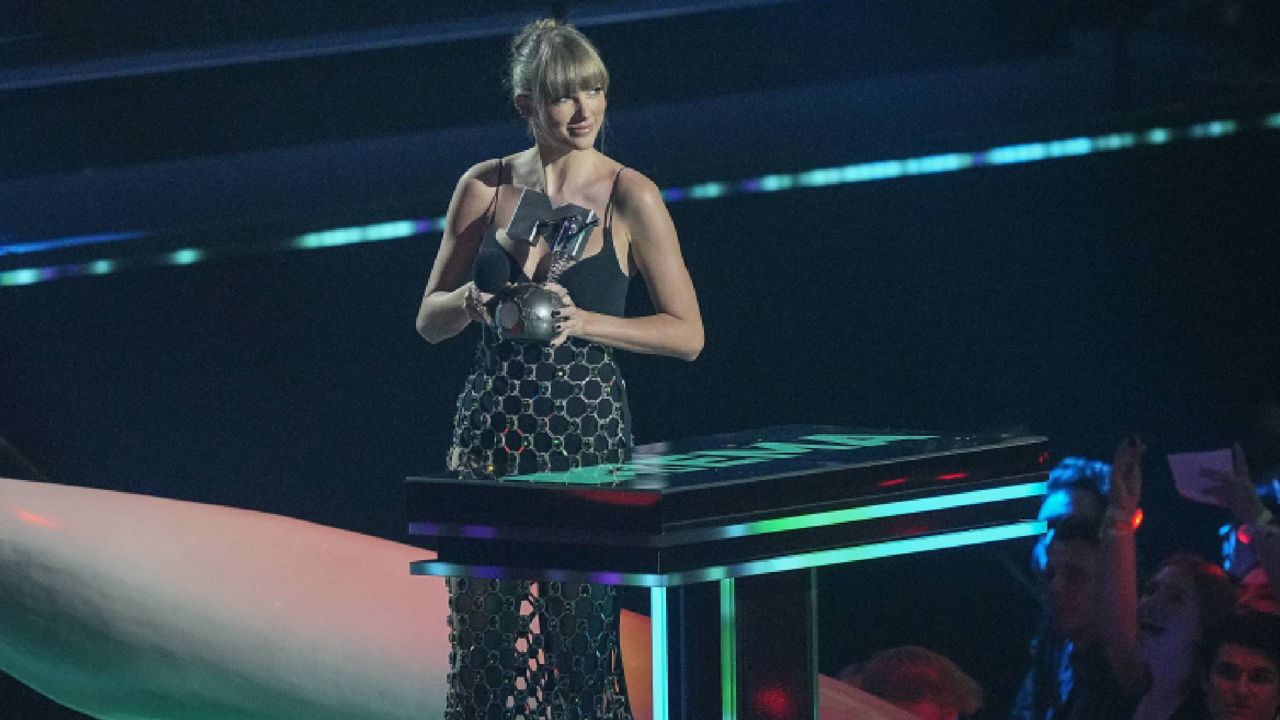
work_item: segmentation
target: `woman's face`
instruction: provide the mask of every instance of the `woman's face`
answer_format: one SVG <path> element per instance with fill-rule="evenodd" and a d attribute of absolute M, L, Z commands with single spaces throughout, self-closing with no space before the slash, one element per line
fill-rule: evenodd
<path fill-rule="evenodd" d="M 1195 656 L 1196 645 L 1201 635 L 1201 606 L 1192 580 L 1187 571 L 1173 566 L 1164 566 L 1147 584 L 1140 599 L 1138 612 L 1139 624 L 1139 643 L 1145 660 L 1154 672 L 1164 670 L 1179 674 L 1190 672 Z"/>
<path fill-rule="evenodd" d="M 593 146 L 603 124 L 607 103 L 603 87 L 593 87 L 550 100 L 541 107 L 539 122 L 535 124 L 535 131 L 539 142 L 571 150 L 589 149 Z"/>
<path fill-rule="evenodd" d="M 1280 671 L 1264 654 L 1243 646 L 1224 644 L 1215 654 L 1205 682 L 1206 698 L 1212 720 L 1273 720 L 1280 709 Z"/>

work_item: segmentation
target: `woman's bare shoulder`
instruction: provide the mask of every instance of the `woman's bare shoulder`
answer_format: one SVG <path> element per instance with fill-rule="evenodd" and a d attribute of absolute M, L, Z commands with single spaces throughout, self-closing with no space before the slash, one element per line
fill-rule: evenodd
<path fill-rule="evenodd" d="M 647 212 L 664 207 L 661 191 L 651 179 L 643 173 L 628 166 L 621 166 L 621 171 L 617 178 L 616 194 L 615 199 L 620 210 L 627 211 Z"/>
<path fill-rule="evenodd" d="M 487 188 L 491 193 L 496 188 L 500 180 L 509 180 L 509 172 L 503 172 L 502 168 L 508 164 L 506 158 L 492 158 L 477 163 L 466 170 L 459 179 L 459 188 L 473 186 L 477 190 Z"/>
<path fill-rule="evenodd" d="M 497 196 L 500 184 L 510 183 L 510 170 L 503 158 L 494 158 L 479 162 L 467 169 L 459 179 L 455 188 L 452 205 L 457 217 L 469 223 L 472 219 L 491 212 L 494 200 Z"/>

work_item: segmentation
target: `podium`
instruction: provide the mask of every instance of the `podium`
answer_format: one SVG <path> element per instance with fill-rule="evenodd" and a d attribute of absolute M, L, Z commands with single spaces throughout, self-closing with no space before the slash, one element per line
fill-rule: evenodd
<path fill-rule="evenodd" d="M 412 563 L 412 574 L 598 583 L 649 588 L 653 651 L 654 718 L 795 719 L 817 718 L 817 631 L 815 577 L 820 567 L 1038 535 L 1045 529 L 1034 517 L 1046 487 L 1047 441 L 1041 437 L 862 431 L 839 427 L 792 425 L 638 447 L 629 463 L 487 480 L 413 476 L 405 480 L 409 533 L 419 544 L 437 550 L 437 560 Z"/>

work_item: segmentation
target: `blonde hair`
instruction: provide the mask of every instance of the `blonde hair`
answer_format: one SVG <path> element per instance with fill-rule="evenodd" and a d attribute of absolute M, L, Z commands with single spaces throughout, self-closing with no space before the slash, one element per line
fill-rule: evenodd
<path fill-rule="evenodd" d="M 512 41 L 507 81 L 513 96 L 528 95 L 536 106 L 542 106 L 559 98 L 587 89 L 598 87 L 607 92 L 609 80 L 608 72 L 596 47 L 575 26 L 552 19 L 540 19 L 528 24 L 516 34 Z"/>

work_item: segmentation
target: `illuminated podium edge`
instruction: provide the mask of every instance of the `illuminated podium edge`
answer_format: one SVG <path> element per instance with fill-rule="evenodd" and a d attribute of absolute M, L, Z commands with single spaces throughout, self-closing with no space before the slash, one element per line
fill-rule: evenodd
<path fill-rule="evenodd" d="M 772 557 L 765 557 L 689 570 L 643 573 L 604 569 L 598 570 L 546 567 L 525 567 L 489 564 L 465 564 L 436 560 L 411 562 L 410 570 L 413 575 L 564 581 L 661 588 L 800 569 L 814 568 L 948 548 L 995 542 L 1044 534 L 1044 522 L 1024 518 L 1007 522 L 951 529 L 883 540 L 843 545 Z M 851 510 L 863 510 L 870 517 L 891 517 L 908 513 L 925 514 L 943 509 L 991 503 L 1006 505 L 1011 501 L 1031 501 L 1017 504 L 1026 507 L 1039 502 L 1046 489 L 1045 480 L 1039 479 L 1011 485 L 964 491 L 938 496 L 894 501 L 868 506 L 770 519 L 770 522 L 792 522 L 803 528 L 824 525 Z M 731 536 L 746 523 L 736 523 L 718 529 Z M 837 523 L 849 525 L 869 518 L 855 515 Z"/>
<path fill-rule="evenodd" d="M 413 573 L 491 578 L 580 580 L 618 585 L 669 586 L 857 560 L 872 551 L 851 547 L 872 545 L 894 555 L 942 544 L 950 540 L 1034 534 L 1035 528 L 1016 524 L 1035 517 L 1047 455 L 1045 438 L 1005 435 L 872 435 L 826 426 L 785 426 L 685 442 L 711 448 L 683 455 L 666 444 L 636 448 L 638 456 L 654 446 L 669 452 L 664 456 L 654 452 L 629 466 L 644 468 L 674 457 L 695 464 L 715 460 L 712 472 L 642 476 L 615 485 L 547 482 L 553 473 L 513 479 L 464 480 L 447 477 L 410 477 L 405 482 L 410 536 L 431 538 L 437 559 L 413 564 Z M 784 455 L 767 462 L 734 460 L 760 446 L 812 453 L 807 459 Z M 935 540 L 912 540 L 901 546 L 876 543 L 936 534 Z M 787 442 L 749 442 L 757 435 Z M 538 558 L 529 564 L 511 558 Z"/>

